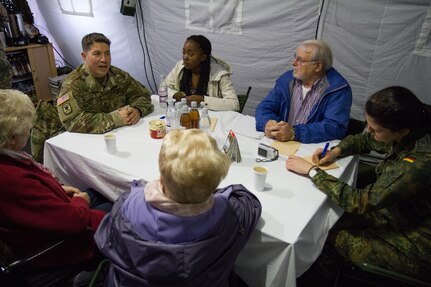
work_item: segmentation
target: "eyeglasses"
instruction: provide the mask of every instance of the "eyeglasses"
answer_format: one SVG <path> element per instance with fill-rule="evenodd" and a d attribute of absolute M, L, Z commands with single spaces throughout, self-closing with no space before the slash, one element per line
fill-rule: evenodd
<path fill-rule="evenodd" d="M 294 54 L 293 57 L 293 61 L 295 61 L 301 66 L 305 65 L 305 63 L 313 62 L 317 62 L 321 60 L 317 59 L 307 60 L 303 60 L 300 58 L 296 56 L 298 55 Z"/>

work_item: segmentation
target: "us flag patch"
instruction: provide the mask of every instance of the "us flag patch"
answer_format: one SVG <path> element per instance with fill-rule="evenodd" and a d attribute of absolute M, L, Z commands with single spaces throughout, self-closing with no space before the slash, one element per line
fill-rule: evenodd
<path fill-rule="evenodd" d="M 66 94 L 61 97 L 57 99 L 57 106 L 58 106 L 65 102 L 69 100 L 69 98 L 68 94 Z"/>

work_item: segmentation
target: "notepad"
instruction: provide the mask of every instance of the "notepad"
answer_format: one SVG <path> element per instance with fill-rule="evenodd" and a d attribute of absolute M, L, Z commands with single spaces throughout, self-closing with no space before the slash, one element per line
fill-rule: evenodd
<path fill-rule="evenodd" d="M 301 143 L 296 141 L 281 142 L 279 141 L 273 141 L 271 145 L 272 147 L 276 148 L 279 152 L 279 153 L 287 156 L 295 154 L 300 147 L 301 147 Z"/>

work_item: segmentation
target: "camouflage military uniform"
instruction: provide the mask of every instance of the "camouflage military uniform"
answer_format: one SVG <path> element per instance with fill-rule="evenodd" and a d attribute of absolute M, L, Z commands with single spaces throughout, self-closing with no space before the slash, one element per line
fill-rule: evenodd
<path fill-rule="evenodd" d="M 0 89 L 11 89 L 12 85 L 12 71 L 5 54 L 4 49 L 0 43 Z"/>
<path fill-rule="evenodd" d="M 31 153 L 33 158 L 39 163 L 43 163 L 44 144 L 46 140 L 59 134 L 65 131 L 65 129 L 59 119 L 56 107 L 52 100 L 46 101 L 40 100 L 36 107 L 36 117 L 35 124 L 31 131 L 30 144 L 31 142 Z"/>
<path fill-rule="evenodd" d="M 411 134 L 400 143 L 396 145 L 389 145 L 378 142 L 369 134 L 363 134 L 346 137 L 338 146 L 342 152 L 342 156 L 354 154 L 366 153 L 372 150 L 386 154 L 385 158 L 376 169 L 377 178 L 376 182 L 362 189 L 356 189 L 342 182 L 323 171 L 319 171 L 312 179 L 313 183 L 333 201 L 344 208 L 346 212 L 330 233 L 329 242 L 344 258 L 356 263 L 368 263 L 431 281 L 431 136 L 423 131 Z"/>
<path fill-rule="evenodd" d="M 86 133 L 103 133 L 113 129 L 124 125 L 121 118 L 118 113 L 117 109 L 128 105 L 139 110 L 142 117 L 152 112 L 154 107 L 153 106 L 147 89 L 127 73 L 118 68 L 111 66 L 104 85 L 100 84 L 97 80 L 88 73 L 84 64 L 83 64 L 70 73 L 63 83 L 59 94 L 57 98 L 57 108 L 59 117 L 64 126 L 68 131 Z"/>

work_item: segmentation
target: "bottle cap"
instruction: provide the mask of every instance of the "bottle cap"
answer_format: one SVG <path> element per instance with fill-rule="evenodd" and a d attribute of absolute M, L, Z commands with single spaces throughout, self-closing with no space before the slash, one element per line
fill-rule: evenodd
<path fill-rule="evenodd" d="M 187 105 L 183 105 L 181 108 L 181 111 L 186 112 L 188 112 L 188 106 Z"/>

